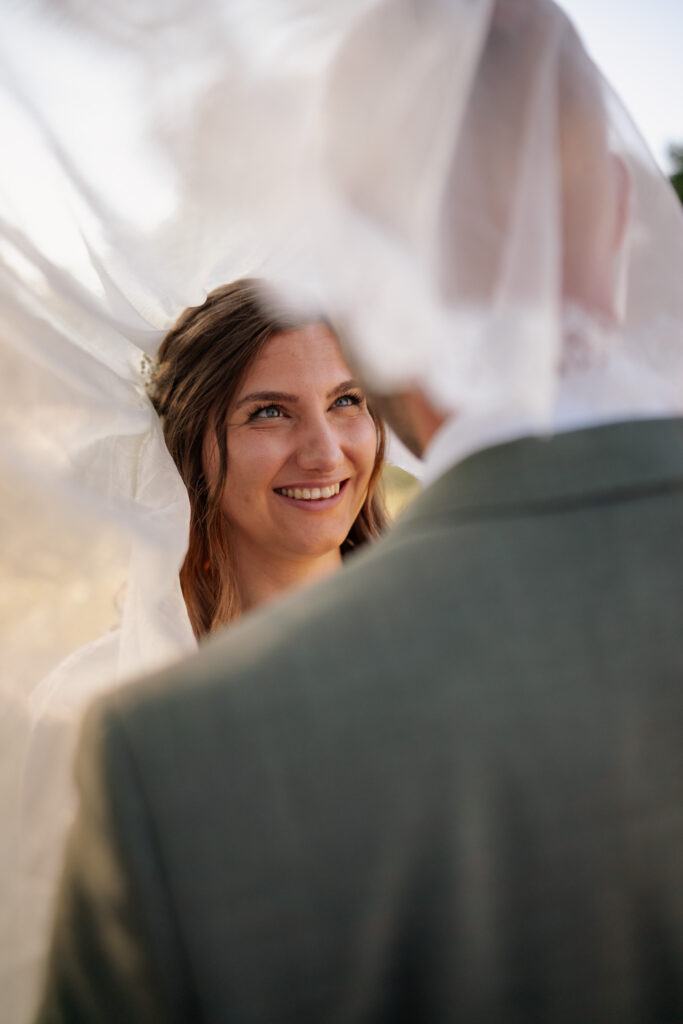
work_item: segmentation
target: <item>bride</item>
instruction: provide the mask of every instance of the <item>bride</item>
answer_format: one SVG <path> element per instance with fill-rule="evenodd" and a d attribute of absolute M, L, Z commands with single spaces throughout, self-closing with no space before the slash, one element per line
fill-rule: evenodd
<path fill-rule="evenodd" d="M 0 687 L 0 984 L 3 1023 L 22 1024 L 36 995 L 63 835 L 73 807 L 68 767 L 81 711 L 99 691 L 191 652 L 205 633 L 288 588 L 338 568 L 346 553 L 378 533 L 383 521 L 377 486 L 384 446 L 383 430 L 340 355 L 335 336 L 319 318 L 274 305 L 262 285 L 221 286 L 254 269 L 273 279 L 267 240 L 286 182 L 283 159 L 295 127 L 282 110 L 310 101 L 309 74 L 277 84 L 278 119 L 254 132 L 261 96 L 237 92 L 231 78 L 249 53 L 240 32 L 186 0 L 142 14 L 114 1 L 101 9 L 77 4 L 55 18 L 21 4 L 0 11 L 0 106 L 10 139 L 0 181 L 0 420 L 3 426 L 0 627 L 4 666 Z M 229 188 L 217 141 L 248 158 L 250 144 L 262 148 L 258 164 L 271 179 L 237 172 Z M 266 389 L 290 396 L 260 408 L 237 406 L 248 394 Z M 206 364 L 195 358 L 201 336 L 207 344 Z M 296 358 L 300 376 L 280 374 Z M 254 336 L 242 331 L 248 312 Z"/>
<path fill-rule="evenodd" d="M 191 511 L 189 548 L 179 576 L 193 629 L 198 638 L 293 585 L 318 578 L 338 568 L 343 554 L 378 536 L 385 519 L 377 488 L 385 448 L 384 429 L 344 361 L 334 334 L 326 324 L 285 310 L 258 280 L 244 279 L 214 290 L 202 305 L 185 311 L 163 341 L 149 393 L 163 425 L 165 440 L 189 494 Z"/>
<path fill-rule="evenodd" d="M 385 521 L 378 485 L 385 449 L 384 427 L 343 359 L 335 335 L 322 319 L 290 309 L 259 279 L 243 279 L 214 289 L 202 304 L 185 310 L 162 342 L 147 389 L 161 422 L 166 443 L 190 498 L 189 546 L 179 576 L 189 619 L 196 640 L 285 591 L 338 570 L 344 555 L 379 535 Z M 115 681 L 114 658 L 122 640 L 118 629 L 76 653 L 39 685 L 31 700 L 34 722 L 24 758 L 19 843 L 22 858 L 19 871 L 23 916 L 17 941 L 23 963 L 7 981 L 8 998 L 16 998 L 17 1014 L 8 1008 L 8 1021 L 21 1020 L 35 994 L 63 841 L 73 808 L 69 767 L 79 714 L 74 712 L 97 690 Z"/>

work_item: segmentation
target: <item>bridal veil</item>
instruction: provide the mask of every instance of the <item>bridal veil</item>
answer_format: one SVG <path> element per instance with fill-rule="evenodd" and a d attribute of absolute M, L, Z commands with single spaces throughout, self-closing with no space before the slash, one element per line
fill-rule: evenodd
<path fill-rule="evenodd" d="M 69 814 L 68 758 L 80 709 L 100 689 L 188 652 L 195 646 L 177 582 L 188 530 L 188 502 L 144 388 L 160 339 L 180 311 L 226 280 L 256 271 L 331 317 L 370 386 L 379 394 L 418 386 L 454 420 L 448 439 L 451 461 L 491 442 L 615 420 L 676 414 L 683 408 L 683 220 L 674 195 L 621 104 L 584 51 L 568 19 L 550 0 L 201 0 L 111 0 L 95 5 L 79 0 L 6 4 L 0 16 L 0 102 L 6 143 L 0 180 L 0 352 L 2 627 L 4 670 L 0 688 L 0 867 L 3 883 L 0 917 L 0 985 L 9 1022 L 25 1020 L 36 989 L 63 830 Z"/>

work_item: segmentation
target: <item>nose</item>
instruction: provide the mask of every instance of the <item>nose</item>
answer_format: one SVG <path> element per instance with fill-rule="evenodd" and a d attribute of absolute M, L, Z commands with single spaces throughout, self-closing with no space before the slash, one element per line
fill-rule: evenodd
<path fill-rule="evenodd" d="M 302 426 L 296 453 L 296 460 L 299 467 L 308 472 L 315 472 L 328 475 L 340 467 L 344 460 L 344 455 L 333 425 L 329 423 L 323 414 L 309 420 Z"/>

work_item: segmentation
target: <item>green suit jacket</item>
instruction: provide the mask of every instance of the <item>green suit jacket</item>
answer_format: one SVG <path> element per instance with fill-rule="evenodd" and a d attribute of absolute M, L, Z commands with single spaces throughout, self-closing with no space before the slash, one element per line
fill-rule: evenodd
<path fill-rule="evenodd" d="M 422 494 L 388 537 L 352 559 L 338 576 L 244 620 L 174 669 L 108 697 L 88 714 L 76 767 L 82 802 L 68 852 L 40 1021 L 47 1022 L 428 1022 L 659 1024 L 683 1020 L 683 797 L 681 680 L 683 661 L 683 420 L 615 425 L 491 448 L 466 460 Z"/>

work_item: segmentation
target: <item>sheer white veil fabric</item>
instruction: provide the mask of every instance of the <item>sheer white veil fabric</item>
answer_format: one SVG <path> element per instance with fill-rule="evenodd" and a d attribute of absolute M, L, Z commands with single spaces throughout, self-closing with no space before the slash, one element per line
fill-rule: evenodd
<path fill-rule="evenodd" d="M 9 138 L 0 175 L 0 422 L 2 426 L 2 638 L 5 669 L 0 687 L 0 985 L 7 1022 L 25 1021 L 36 993 L 63 834 L 71 804 L 68 764 L 76 723 L 86 701 L 106 686 L 180 656 L 195 646 L 177 580 L 187 541 L 188 503 L 145 390 L 145 373 L 164 332 L 184 307 L 201 302 L 211 287 L 246 273 L 267 275 L 292 298 L 330 314 L 371 388 L 382 394 L 419 386 L 451 419 L 439 442 L 438 469 L 494 441 L 620 419 L 677 414 L 683 404 L 683 219 L 675 197 L 620 103 L 585 54 L 566 16 L 549 0 L 191 0 L 87 3 L 81 0 L 6 4 L 0 16 L 0 106 Z"/>
<path fill-rule="evenodd" d="M 566 14 L 547 0 L 486 0 L 467 2 L 391 0 L 377 5 L 351 33 L 333 60 L 320 121 L 319 156 L 327 192 L 315 219 L 317 252 L 300 276 L 310 288 L 317 280 L 323 306 L 337 311 L 354 357 L 375 391 L 393 393 L 418 385 L 453 420 L 448 429 L 450 462 L 493 442 L 528 434 L 546 434 L 601 422 L 678 413 L 683 406 L 683 292 L 678 285 L 683 267 L 683 218 L 678 200 L 621 103 L 590 60 Z"/>
<path fill-rule="evenodd" d="M 318 13 L 309 4 L 228 0 L 147 0 L 142 4 L 111 0 L 95 5 L 74 0 L 4 4 L 0 16 L 0 100 L 5 142 L 0 179 L 0 390 L 2 529 L 0 533 L 3 669 L 0 691 L 0 980 L 3 1022 L 27 1021 L 37 995 L 64 835 L 73 808 L 70 762 L 78 720 L 87 701 L 106 688 L 196 648 L 177 578 L 187 545 L 189 511 L 187 495 L 163 442 L 162 429 L 144 389 L 151 362 L 163 335 L 184 307 L 202 302 L 210 288 L 249 272 L 267 273 L 266 247 L 279 237 L 292 205 L 311 107 L 322 87 L 321 68 L 362 5 L 352 1 Z"/>

